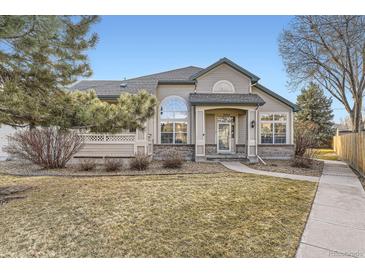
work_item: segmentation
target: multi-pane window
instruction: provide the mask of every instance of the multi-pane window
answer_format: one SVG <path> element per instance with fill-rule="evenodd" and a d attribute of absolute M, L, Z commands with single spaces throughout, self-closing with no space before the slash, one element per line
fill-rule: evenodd
<path fill-rule="evenodd" d="M 287 140 L 287 134 L 288 124 L 287 126 L 288 117 L 286 113 L 261 113 L 260 116 L 260 132 L 261 136 L 260 136 L 262 144 L 286 144 Z"/>
<path fill-rule="evenodd" d="M 188 111 L 187 106 L 184 100 L 178 97 L 173 96 L 165 99 L 161 105 L 160 111 L 161 141 L 162 144 L 187 144 L 187 133 Z"/>

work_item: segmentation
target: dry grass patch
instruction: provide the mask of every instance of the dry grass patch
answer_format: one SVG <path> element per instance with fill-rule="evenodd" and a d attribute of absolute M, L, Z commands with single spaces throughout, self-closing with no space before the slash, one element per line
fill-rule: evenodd
<path fill-rule="evenodd" d="M 315 157 L 318 159 L 327 160 L 339 160 L 339 159 L 336 153 L 333 149 L 314 149 L 315 153 Z"/>
<path fill-rule="evenodd" d="M 85 178 L 37 177 L 22 177 L 0 176 L 0 186 L 17 185 L 25 185 L 32 186 L 25 199 L 12 201 L 0 207 L 2 215 L 0 219 L 0 257 L 7 257 L 290 257 L 294 256 L 314 195 L 316 187 L 315 183 L 236 173 L 224 173 L 220 174 L 202 174 L 151 176 Z"/>

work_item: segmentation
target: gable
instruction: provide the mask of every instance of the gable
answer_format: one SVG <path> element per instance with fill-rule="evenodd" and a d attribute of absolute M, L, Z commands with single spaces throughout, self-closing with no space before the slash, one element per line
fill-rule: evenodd
<path fill-rule="evenodd" d="M 265 102 L 266 103 L 262 106 L 260 108 L 261 111 L 282 112 L 284 112 L 291 111 L 291 107 L 277 99 L 268 94 L 261 90 L 256 87 L 253 87 L 252 89 L 252 93 L 259 95 Z"/>
<path fill-rule="evenodd" d="M 190 77 L 191 80 L 195 80 L 207 73 L 213 69 L 223 64 L 225 64 L 229 66 L 247 77 L 254 83 L 256 83 L 260 78 L 254 74 L 235 63 L 227 58 L 224 57 L 206 68 L 201 70 Z"/>
<path fill-rule="evenodd" d="M 224 63 L 223 63 L 200 76 L 196 80 L 196 88 L 197 92 L 213 92 L 213 88 L 215 84 L 216 84 L 220 81 L 227 81 L 233 85 L 235 93 L 249 93 L 250 91 L 251 79 L 230 66 Z"/>

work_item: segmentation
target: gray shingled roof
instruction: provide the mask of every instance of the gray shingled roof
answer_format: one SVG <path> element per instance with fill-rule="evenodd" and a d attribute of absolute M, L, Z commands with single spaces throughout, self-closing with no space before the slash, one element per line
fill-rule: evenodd
<path fill-rule="evenodd" d="M 72 90 L 84 90 L 93 89 L 100 98 L 110 98 L 117 97 L 123 92 L 135 93 L 143 89 L 153 94 L 155 93 L 156 88 L 159 81 L 166 84 L 170 82 L 177 83 L 191 82 L 189 79 L 190 76 L 196 73 L 202 69 L 202 68 L 191 66 L 183 68 L 168 71 L 149 75 L 130 79 L 126 80 L 84 80 L 77 83 L 70 88 Z"/>
<path fill-rule="evenodd" d="M 211 104 L 224 105 L 234 105 L 238 104 L 253 105 L 264 105 L 265 101 L 261 97 L 256 94 L 233 94 L 213 93 L 189 93 L 189 100 L 192 105 L 207 105 Z"/>
<path fill-rule="evenodd" d="M 127 81 L 132 80 L 146 80 L 146 79 L 150 80 L 154 79 L 155 80 L 189 80 L 190 77 L 194 74 L 202 70 L 203 70 L 203 68 L 192 66 L 188 66 L 190 67 L 186 67 L 172 70 L 158 73 L 144 76 L 130 79 Z"/>
<path fill-rule="evenodd" d="M 194 84 L 196 79 L 200 76 L 206 73 L 220 64 L 225 63 L 229 65 L 251 78 L 253 84 L 259 80 L 257 76 L 248 71 L 226 58 L 223 58 L 204 69 L 199 67 L 191 66 L 139 77 L 126 80 L 84 80 L 75 84 L 68 89 L 73 90 L 87 90 L 91 89 L 95 90 L 99 98 L 104 99 L 113 99 L 118 97 L 124 92 L 135 93 L 143 89 L 153 94 L 156 92 L 157 85 L 170 84 Z M 214 95 L 210 93 L 209 96 L 210 100 L 230 100 L 231 104 L 240 103 L 239 100 L 243 100 L 242 103 L 250 104 L 256 104 L 255 98 L 252 98 L 253 94 L 246 95 L 244 99 L 241 94 L 237 94 L 237 98 L 232 97 L 233 93 L 224 98 L 216 97 L 217 94 Z M 256 83 L 256 87 L 262 91 L 270 95 L 293 108 L 294 112 L 298 110 L 297 106 L 276 93 L 257 83 Z M 258 102 L 260 103 L 265 102 L 259 97 L 262 101 Z M 200 98 L 193 98 L 193 100 L 197 100 Z M 208 95 L 202 95 L 203 97 Z"/>

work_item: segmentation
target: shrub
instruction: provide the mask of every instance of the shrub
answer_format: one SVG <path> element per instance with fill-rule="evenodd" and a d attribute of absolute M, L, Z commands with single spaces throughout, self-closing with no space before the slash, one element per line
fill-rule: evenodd
<path fill-rule="evenodd" d="M 105 159 L 104 163 L 105 167 L 105 170 L 108 172 L 118 171 L 122 168 L 123 164 L 122 164 L 121 160 L 117 159 L 113 159 L 109 158 L 110 159 Z"/>
<path fill-rule="evenodd" d="M 28 160 L 35 164 L 36 164 L 45 168 L 64 168 L 66 164 L 72 157 L 75 154 L 79 151 L 82 146 L 82 141 L 76 133 L 55 128 L 42 128 L 38 129 L 32 129 L 16 132 L 13 136 L 9 137 L 9 143 L 5 149 L 9 154 L 21 159 Z"/>
<path fill-rule="evenodd" d="M 169 150 L 165 152 L 163 156 L 163 167 L 168 168 L 181 168 L 183 161 L 181 154 L 181 153 L 175 150 Z"/>
<path fill-rule="evenodd" d="M 317 128 L 318 126 L 310 122 L 300 122 L 296 121 L 294 126 L 295 126 L 294 136 L 295 148 L 295 155 L 299 157 L 303 157 L 307 150 L 312 148 L 316 146 L 316 137 L 315 132 L 317 132 Z"/>
<path fill-rule="evenodd" d="M 95 160 L 91 159 L 83 159 L 85 160 L 81 160 L 79 164 L 79 169 L 82 171 L 90 171 L 95 169 L 96 168 L 96 164 Z"/>
<path fill-rule="evenodd" d="M 292 167 L 305 168 L 310 168 L 312 165 L 312 160 L 304 157 L 296 156 L 293 160 L 291 164 Z"/>
<path fill-rule="evenodd" d="M 149 156 L 143 153 L 137 153 L 134 158 L 133 157 L 130 161 L 130 168 L 134 170 L 139 170 L 139 171 L 147 169 L 150 163 Z"/>
<path fill-rule="evenodd" d="M 315 155 L 315 151 L 312 149 L 307 149 L 303 156 L 296 156 L 293 160 L 292 164 L 290 165 L 293 167 L 306 168 L 310 168 L 313 164 L 313 159 Z"/>

